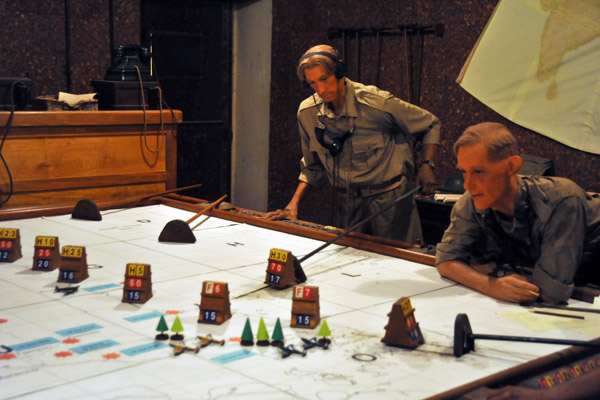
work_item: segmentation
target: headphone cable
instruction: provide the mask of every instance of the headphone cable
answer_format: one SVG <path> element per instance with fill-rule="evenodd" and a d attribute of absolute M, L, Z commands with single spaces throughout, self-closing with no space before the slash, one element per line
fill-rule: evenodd
<path fill-rule="evenodd" d="M 158 73 L 158 69 L 154 64 L 154 75 L 156 78 L 157 85 L 154 87 L 159 90 L 159 94 L 161 107 L 161 117 L 162 115 L 162 108 L 163 104 L 166 108 L 168 108 L 171 114 L 172 118 L 172 123 L 175 127 L 176 131 L 179 124 L 179 123 L 176 118 L 174 111 L 169 105 L 166 101 L 162 93 L 162 89 L 160 86 L 160 81 Z"/>
<path fill-rule="evenodd" d="M 13 178 L 8 165 L 2 153 L 2 150 L 6 139 L 11 129 L 14 116 L 15 112 L 15 95 L 14 91 L 17 84 L 24 85 L 19 81 L 13 81 L 9 89 L 11 94 L 11 112 L 7 121 L 4 131 L 3 136 L 0 142 L 0 158 L 5 167 L 9 180 L 9 190 L 7 196 L 5 200 L 0 201 L 0 208 L 9 201 L 12 196 L 14 189 L 14 185 Z"/>

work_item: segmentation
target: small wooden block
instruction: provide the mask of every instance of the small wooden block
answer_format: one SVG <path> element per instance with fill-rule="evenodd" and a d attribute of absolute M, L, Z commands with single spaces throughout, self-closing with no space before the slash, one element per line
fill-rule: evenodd
<path fill-rule="evenodd" d="M 0 262 L 10 263 L 22 258 L 22 255 L 20 239 L 20 233 L 19 229 L 11 228 L 0 228 Z"/>
<path fill-rule="evenodd" d="M 296 281 L 295 273 L 294 258 L 291 252 L 286 250 L 276 249 L 275 248 L 270 250 L 270 251 L 266 273 L 265 283 L 274 288 L 283 289 Z"/>
<path fill-rule="evenodd" d="M 151 270 L 150 264 L 132 263 L 128 263 L 126 266 L 125 278 L 123 290 L 122 302 L 131 303 L 146 303 L 153 295 L 152 291 Z"/>
<path fill-rule="evenodd" d="M 34 254 L 32 270 L 43 271 L 51 271 L 59 267 L 61 255 L 58 237 L 54 236 L 36 236 L 36 239 L 34 249 Z"/>
<path fill-rule="evenodd" d="M 63 246 L 61 253 L 61 258 L 59 268 L 59 276 L 57 282 L 77 283 L 89 278 L 86 251 L 84 246 Z"/>
<path fill-rule="evenodd" d="M 402 297 L 393 304 L 392 309 L 388 315 L 389 318 L 388 323 L 384 328 L 386 331 L 384 338 L 380 340 L 389 345 L 408 348 L 415 348 L 424 342 L 424 340 L 418 324 L 415 319 L 414 314 L 414 310 L 410 302 L 410 298 Z"/>
<path fill-rule="evenodd" d="M 198 321 L 200 323 L 206 323 L 219 325 L 231 318 L 232 314 L 231 313 L 229 295 L 228 284 L 224 282 L 204 281 L 202 287 L 200 309 Z"/>
<path fill-rule="evenodd" d="M 293 287 L 292 308 L 292 314 L 290 322 L 290 327 L 313 329 L 319 324 L 320 320 L 319 288 L 315 286 L 301 285 L 296 285 Z"/>

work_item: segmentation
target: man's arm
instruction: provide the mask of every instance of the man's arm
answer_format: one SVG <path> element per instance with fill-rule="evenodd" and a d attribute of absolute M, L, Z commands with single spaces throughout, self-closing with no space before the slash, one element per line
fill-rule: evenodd
<path fill-rule="evenodd" d="M 436 267 L 440 275 L 462 284 L 499 300 L 518 303 L 523 302 L 532 302 L 538 299 L 539 293 L 539 288 L 535 285 L 529 283 L 525 277 L 517 274 L 510 275 L 502 278 L 491 277 L 476 271 L 460 261 L 449 261 L 438 264 Z"/>
<path fill-rule="evenodd" d="M 422 193 L 434 193 L 436 185 L 434 171 L 431 166 L 427 164 L 422 164 L 419 169 L 416 181 L 418 185 L 422 185 Z M 423 160 L 434 160 L 438 145 L 436 144 L 425 144 L 421 147 L 423 147 L 423 155 L 422 153 Z"/>
<path fill-rule="evenodd" d="M 434 160 L 438 145 L 440 144 L 440 137 L 441 123 L 439 119 L 429 111 L 399 99 L 391 95 L 385 102 L 385 111 L 391 114 L 399 128 L 409 136 L 413 137 L 413 141 L 417 141 L 422 143 L 422 152 L 423 160 Z M 435 178 L 434 171 L 427 164 L 422 166 L 414 166 L 418 170 L 417 177 L 417 184 L 422 185 L 424 193 L 433 193 L 435 189 Z"/>
<path fill-rule="evenodd" d="M 265 214 L 264 218 L 271 220 L 290 219 L 297 219 L 298 209 L 300 202 L 305 195 L 310 191 L 311 186 L 305 182 L 300 181 L 298 186 L 291 200 L 288 204 L 283 210 L 279 209 Z"/>

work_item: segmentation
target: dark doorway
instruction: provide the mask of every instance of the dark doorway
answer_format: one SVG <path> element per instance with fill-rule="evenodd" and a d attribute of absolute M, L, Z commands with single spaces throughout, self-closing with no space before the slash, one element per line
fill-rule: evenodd
<path fill-rule="evenodd" d="M 153 72 L 159 80 L 165 100 L 172 109 L 180 109 L 183 113 L 183 122 L 178 129 L 178 169 L 177 178 L 179 187 L 201 183 L 202 187 L 189 191 L 183 194 L 213 200 L 230 192 L 231 116 L 231 86 L 232 8 L 231 2 L 219 1 L 177 0 L 173 1 L 155 0 L 141 0 L 141 16 L 142 44 L 152 48 L 153 60 Z"/>

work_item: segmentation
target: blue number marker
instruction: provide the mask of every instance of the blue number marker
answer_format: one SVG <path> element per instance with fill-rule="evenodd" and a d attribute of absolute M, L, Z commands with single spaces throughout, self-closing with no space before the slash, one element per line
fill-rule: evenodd
<path fill-rule="evenodd" d="M 59 272 L 61 272 L 61 279 L 64 280 L 74 280 L 75 278 L 75 274 L 73 271 L 63 270 Z"/>
<path fill-rule="evenodd" d="M 296 317 L 296 323 L 297 325 L 306 326 L 310 326 L 311 321 L 311 317 L 310 315 L 298 314 Z"/>
<path fill-rule="evenodd" d="M 129 290 L 128 292 L 127 290 L 127 299 L 131 301 L 139 301 L 140 299 L 140 291 Z"/>
<path fill-rule="evenodd" d="M 216 321 L 217 317 L 217 312 L 212 310 L 203 310 L 203 320 L 208 321 Z"/>

